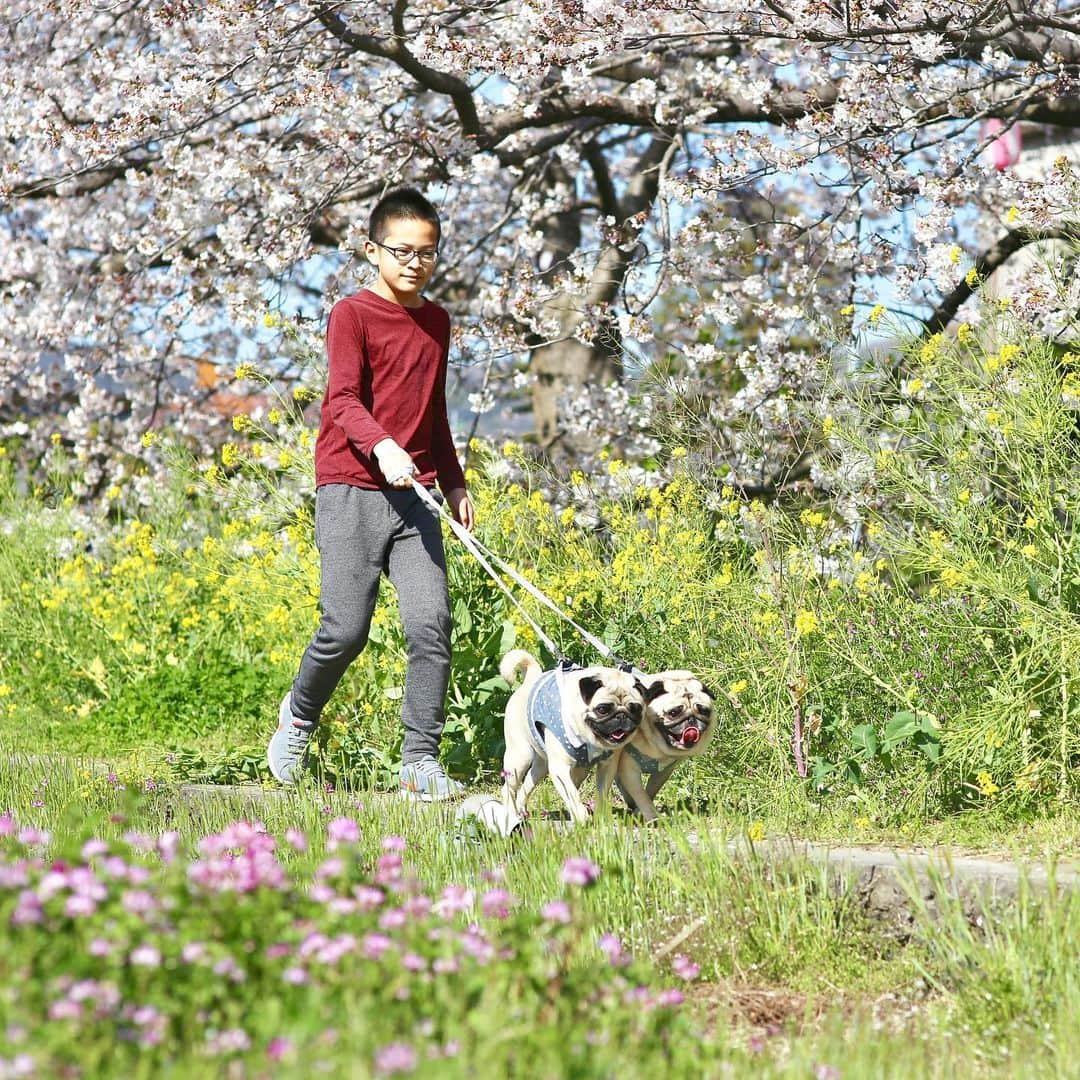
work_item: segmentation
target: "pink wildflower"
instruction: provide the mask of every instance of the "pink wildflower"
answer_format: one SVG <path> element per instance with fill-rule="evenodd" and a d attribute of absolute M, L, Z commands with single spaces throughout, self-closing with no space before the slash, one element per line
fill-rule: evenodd
<path fill-rule="evenodd" d="M 700 966 L 682 954 L 678 954 L 673 958 L 672 965 L 672 969 L 678 977 L 687 981 L 691 981 L 699 976 L 700 970 Z"/>
<path fill-rule="evenodd" d="M 475 893 L 470 889 L 462 885 L 450 884 L 444 888 L 439 898 L 434 905 L 434 912 L 442 918 L 447 918 L 466 912 L 472 908 L 475 900 Z"/>
<path fill-rule="evenodd" d="M 73 919 L 94 914 L 97 909 L 97 904 L 91 896 L 80 894 L 73 894 L 66 899 L 64 910 L 66 916 Z"/>
<path fill-rule="evenodd" d="M 365 958 L 372 960 L 378 960 L 393 944 L 392 939 L 385 934 L 369 933 L 362 940 L 362 952 Z"/>
<path fill-rule="evenodd" d="M 288 1038 L 278 1036 L 272 1039 L 267 1047 L 266 1053 L 268 1058 L 274 1062 L 279 1062 L 292 1053 L 293 1049 L 293 1044 Z"/>
<path fill-rule="evenodd" d="M 159 856 L 167 865 L 175 861 L 181 844 L 181 834 L 174 830 L 162 832 L 158 839 L 157 846 Z"/>
<path fill-rule="evenodd" d="M 389 1044 L 378 1051 L 375 1056 L 374 1065 L 376 1074 L 380 1076 L 387 1076 L 399 1073 L 411 1072 L 416 1068 L 418 1061 L 417 1053 L 408 1045 L 400 1042 Z"/>
<path fill-rule="evenodd" d="M 484 916 L 490 918 L 504 918 L 508 917 L 511 907 L 516 903 L 516 899 L 505 889 L 497 888 L 488 891 L 481 898 L 481 910 Z"/>
<path fill-rule="evenodd" d="M 328 849 L 333 850 L 340 844 L 349 844 L 358 842 L 360 838 L 360 831 L 358 823 L 354 819 L 347 817 L 339 817 L 329 822 L 327 829 L 328 843 Z"/>
<path fill-rule="evenodd" d="M 631 961 L 631 957 L 626 952 L 620 939 L 615 934 L 603 934 L 599 939 L 599 946 L 606 956 L 610 964 L 617 967 L 627 966 Z"/>
<path fill-rule="evenodd" d="M 545 921 L 558 924 L 570 924 L 572 917 L 571 910 L 568 904 L 562 900 L 557 900 L 545 904 L 541 909 L 540 914 Z"/>
<path fill-rule="evenodd" d="M 51 840 L 51 834 L 47 831 L 34 828 L 23 828 L 17 833 L 17 838 L 20 843 L 26 846 L 45 846 L 49 844 Z"/>
<path fill-rule="evenodd" d="M 129 957 L 130 963 L 135 966 L 152 967 L 159 967 L 161 963 L 161 954 L 158 949 L 150 945 L 142 945 L 135 948 L 131 953 Z"/>
<path fill-rule="evenodd" d="M 581 887 L 586 887 L 595 883 L 599 876 L 601 868 L 586 858 L 573 856 L 566 859 L 563 865 L 561 873 L 561 879 L 564 884 Z"/>

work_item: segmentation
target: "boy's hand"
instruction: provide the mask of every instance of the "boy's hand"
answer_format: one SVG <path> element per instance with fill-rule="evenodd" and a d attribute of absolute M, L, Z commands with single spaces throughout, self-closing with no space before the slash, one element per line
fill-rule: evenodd
<path fill-rule="evenodd" d="M 373 454 L 389 485 L 396 488 L 411 488 L 412 478 L 416 471 L 416 467 L 410 455 L 390 437 L 382 440 L 373 447 Z"/>
<path fill-rule="evenodd" d="M 454 517 L 467 531 L 472 532 L 475 523 L 474 509 L 469 496 L 465 488 L 458 488 L 446 493 L 446 501 Z"/>

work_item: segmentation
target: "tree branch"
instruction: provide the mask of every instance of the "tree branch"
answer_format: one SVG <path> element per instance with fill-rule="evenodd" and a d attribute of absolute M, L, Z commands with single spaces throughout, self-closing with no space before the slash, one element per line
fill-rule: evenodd
<path fill-rule="evenodd" d="M 393 61 L 414 78 L 426 89 L 449 96 L 455 107 L 464 135 L 482 141 L 483 132 L 471 87 L 461 78 L 425 66 L 407 49 L 404 22 L 405 0 L 398 0 L 393 11 L 395 36 L 390 43 L 373 35 L 354 32 L 346 23 L 337 10 L 342 3 L 317 4 L 314 11 L 321 24 L 336 38 L 354 50 Z"/>
<path fill-rule="evenodd" d="M 1068 226 L 1037 231 L 1023 230 L 1009 230 L 977 258 L 975 264 L 977 279 L 974 284 L 969 284 L 965 277 L 941 302 L 930 317 L 924 321 L 924 337 L 941 332 L 950 324 L 959 309 L 974 293 L 982 281 L 1003 265 L 1015 254 L 1030 244 L 1053 239 L 1060 239 L 1073 233 Z"/>

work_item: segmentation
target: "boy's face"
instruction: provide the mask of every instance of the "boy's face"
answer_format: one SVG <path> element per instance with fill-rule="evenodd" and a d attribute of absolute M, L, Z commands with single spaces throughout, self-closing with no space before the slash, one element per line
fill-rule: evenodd
<path fill-rule="evenodd" d="M 409 218 L 391 218 L 385 236 L 377 243 L 370 239 L 365 242 L 365 254 L 369 262 L 378 268 L 380 283 L 389 289 L 399 301 L 406 303 L 419 299 L 419 294 L 432 275 L 435 263 L 430 255 L 437 250 L 439 239 L 438 228 L 425 220 Z"/>

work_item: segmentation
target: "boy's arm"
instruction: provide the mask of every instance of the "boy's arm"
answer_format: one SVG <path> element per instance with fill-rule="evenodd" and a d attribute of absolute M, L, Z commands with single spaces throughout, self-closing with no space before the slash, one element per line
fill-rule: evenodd
<path fill-rule="evenodd" d="M 358 318 L 343 302 L 338 302 L 331 311 L 327 332 L 328 378 L 327 400 L 330 415 L 335 424 L 342 428 L 350 442 L 364 455 L 371 457 L 374 446 L 390 437 L 362 403 L 360 394 L 363 369 L 366 365 L 363 333 Z"/>

